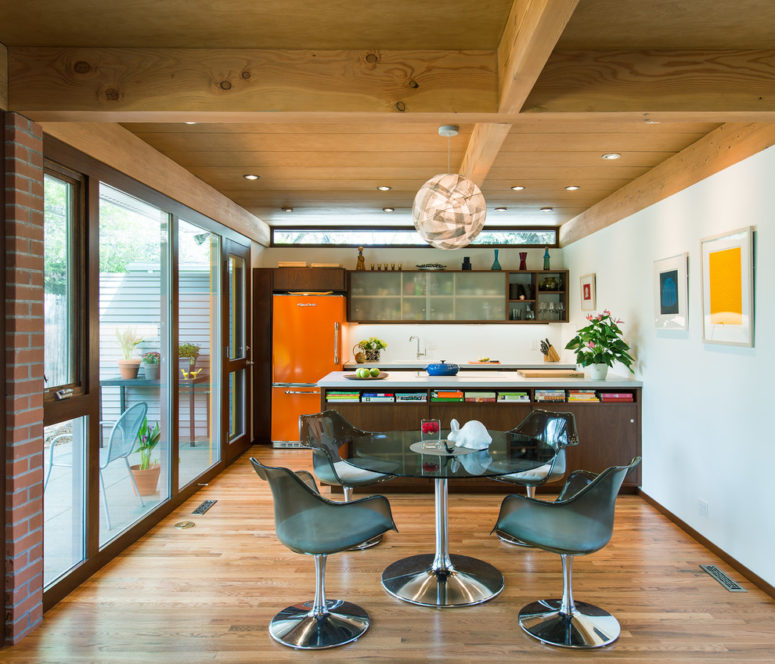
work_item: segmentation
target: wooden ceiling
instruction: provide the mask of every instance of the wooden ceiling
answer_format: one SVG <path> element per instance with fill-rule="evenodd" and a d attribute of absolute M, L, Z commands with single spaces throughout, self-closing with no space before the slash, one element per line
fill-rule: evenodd
<path fill-rule="evenodd" d="M 0 10 L 0 42 L 8 47 L 8 106 L 40 121 L 121 122 L 127 129 L 271 225 L 332 223 L 410 225 L 413 196 L 425 180 L 449 167 L 479 181 L 488 203 L 488 225 L 564 225 L 584 214 L 699 141 L 714 145 L 711 132 L 725 124 L 743 129 L 775 121 L 775 4 L 767 0 L 651 0 L 513 0 L 419 2 L 400 0 L 380 6 L 345 0 L 314 4 L 297 0 L 147 1 L 105 2 L 40 0 L 34 3 L 5 3 Z M 459 124 L 460 134 L 448 141 L 437 134 L 439 124 Z M 601 160 L 605 152 L 621 153 L 621 160 Z M 261 175 L 257 182 L 243 179 L 246 173 Z"/>

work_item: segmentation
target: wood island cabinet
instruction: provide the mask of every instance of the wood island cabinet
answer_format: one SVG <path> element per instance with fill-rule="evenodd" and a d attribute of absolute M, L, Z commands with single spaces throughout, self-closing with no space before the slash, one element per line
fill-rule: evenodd
<path fill-rule="evenodd" d="M 625 465 L 641 453 L 641 387 L 627 389 L 617 388 L 608 391 L 632 393 L 634 401 L 621 403 L 535 402 L 534 389 L 527 389 L 531 402 L 514 403 L 470 402 L 430 402 L 430 390 L 427 402 L 408 402 L 376 403 L 362 402 L 346 403 L 326 401 L 326 389 L 321 390 L 321 410 L 331 409 L 339 412 L 353 425 L 368 431 L 385 431 L 411 428 L 412 424 L 419 425 L 422 418 L 436 418 L 441 420 L 443 429 L 448 429 L 451 418 L 457 419 L 461 425 L 471 419 L 480 420 L 488 429 L 505 430 L 513 428 L 535 408 L 574 413 L 580 444 L 566 448 L 567 472 L 579 469 L 599 472 L 612 465 Z M 515 485 L 508 485 L 486 479 L 452 480 L 449 487 L 464 491 L 518 491 Z M 379 491 L 405 490 L 432 491 L 432 484 L 421 480 L 399 478 L 380 486 Z M 640 465 L 625 480 L 622 491 L 633 493 L 641 482 Z M 541 491 L 556 492 L 561 484 L 556 484 L 537 488 Z"/>

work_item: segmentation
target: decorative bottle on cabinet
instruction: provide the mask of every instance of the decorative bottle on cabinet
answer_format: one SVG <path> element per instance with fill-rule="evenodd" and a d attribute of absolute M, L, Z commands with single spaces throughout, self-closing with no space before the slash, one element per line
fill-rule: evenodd
<path fill-rule="evenodd" d="M 520 263 L 519 266 L 519 270 L 522 271 L 526 270 L 526 262 L 527 252 L 522 251 L 524 252 L 519 252 Z"/>
<path fill-rule="evenodd" d="M 494 249 L 494 260 L 491 267 L 491 270 L 496 271 L 498 271 L 502 269 L 498 259 L 498 255 L 499 251 L 498 249 Z"/>
<path fill-rule="evenodd" d="M 470 257 L 467 256 L 463 258 L 463 262 L 461 268 L 464 271 L 468 271 L 472 270 L 472 265 L 470 261 Z"/>
<path fill-rule="evenodd" d="M 545 251 L 543 257 L 543 269 L 546 271 L 550 270 L 550 256 L 549 254 L 548 247 L 549 246 L 545 247 Z"/>

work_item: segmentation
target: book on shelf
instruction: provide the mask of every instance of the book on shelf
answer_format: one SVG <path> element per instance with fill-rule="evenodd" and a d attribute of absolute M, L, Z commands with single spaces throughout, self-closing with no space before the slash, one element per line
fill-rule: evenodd
<path fill-rule="evenodd" d="M 604 392 L 600 392 L 600 400 L 603 402 L 634 402 L 634 397 L 633 393 L 628 392 L 622 393 Z"/>
<path fill-rule="evenodd" d="M 537 389 L 535 392 L 535 398 L 536 402 L 565 402 L 565 391 L 561 389 Z"/>
<path fill-rule="evenodd" d="M 431 393 L 431 402 L 460 402 L 464 401 L 464 393 L 459 390 L 433 390 Z"/>
<path fill-rule="evenodd" d="M 394 393 L 361 393 L 361 402 L 394 402 Z"/>
<path fill-rule="evenodd" d="M 348 392 L 330 391 L 326 393 L 326 401 L 352 401 L 356 402 L 360 401 L 360 396 L 359 392 Z"/>
<path fill-rule="evenodd" d="M 479 403 L 496 402 L 496 392 L 465 392 L 464 397 L 466 402 L 475 402 Z"/>
<path fill-rule="evenodd" d="M 497 397 L 497 402 L 528 402 L 530 401 L 528 393 L 524 391 L 519 391 L 515 392 L 498 392 Z"/>
<path fill-rule="evenodd" d="M 568 402 L 598 402 L 599 400 L 595 391 L 591 389 L 571 389 L 568 393 Z"/>
<path fill-rule="evenodd" d="M 396 402 L 427 402 L 427 393 L 423 391 L 424 392 L 412 392 L 396 393 L 395 398 Z"/>

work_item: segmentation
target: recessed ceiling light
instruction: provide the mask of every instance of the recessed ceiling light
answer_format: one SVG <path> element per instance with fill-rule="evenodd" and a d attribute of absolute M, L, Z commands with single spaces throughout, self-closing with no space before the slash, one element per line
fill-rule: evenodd
<path fill-rule="evenodd" d="M 507 207 L 495 207 L 494 210 L 496 212 L 503 212 L 507 211 Z"/>
<path fill-rule="evenodd" d="M 391 213 L 395 211 L 395 208 L 391 207 L 384 207 L 382 212 Z"/>
<path fill-rule="evenodd" d="M 392 187 L 390 186 L 385 185 L 376 186 L 379 191 L 388 191 L 392 190 Z"/>
<path fill-rule="evenodd" d="M 516 185 L 509 187 L 514 191 L 521 191 L 525 189 L 525 186 L 521 185 Z"/>
<path fill-rule="evenodd" d="M 576 191 L 580 189 L 580 186 L 576 185 L 568 185 L 570 186 L 566 186 L 565 189 L 567 191 Z"/>
<path fill-rule="evenodd" d="M 544 206 L 546 207 L 541 207 L 540 210 L 542 212 L 552 212 L 553 210 L 553 208 L 549 206 Z"/>
<path fill-rule="evenodd" d="M 601 158 L 605 160 L 613 160 L 620 159 L 622 155 L 620 153 L 612 152 L 608 152 L 610 153 L 605 153 L 601 155 Z"/>
<path fill-rule="evenodd" d="M 282 211 L 287 213 L 291 213 L 294 211 L 293 207 L 282 207 L 281 209 Z"/>
<path fill-rule="evenodd" d="M 259 175 L 248 173 L 249 174 L 244 174 L 242 177 L 246 180 L 253 181 L 257 180 L 261 177 Z"/>
<path fill-rule="evenodd" d="M 185 121 L 184 124 L 189 125 L 195 125 L 199 123 L 195 121 L 194 121 Z"/>

